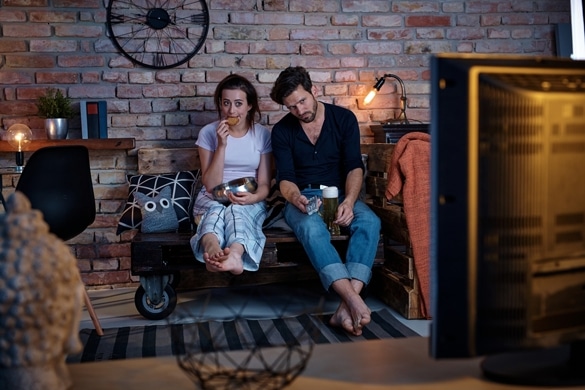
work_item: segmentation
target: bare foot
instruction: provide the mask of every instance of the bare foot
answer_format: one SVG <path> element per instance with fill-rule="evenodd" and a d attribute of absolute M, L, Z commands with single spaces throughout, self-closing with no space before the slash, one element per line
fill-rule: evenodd
<path fill-rule="evenodd" d="M 227 257 L 223 263 L 222 267 L 225 271 L 229 271 L 233 274 L 237 275 L 243 273 L 243 259 L 242 261 L 243 247 L 241 252 L 235 248 L 233 251 L 231 247 L 229 248 L 225 248 L 223 252 L 227 254 Z"/>
<path fill-rule="evenodd" d="M 347 332 L 356 336 L 361 336 L 363 327 L 370 323 L 371 319 L 370 315 L 371 311 L 370 310 L 360 296 L 356 294 L 355 297 L 351 297 L 348 301 L 342 301 L 330 320 L 331 325 L 343 328 Z"/>
<path fill-rule="evenodd" d="M 239 248 L 234 248 L 235 250 L 226 247 L 222 252 L 218 252 L 211 256 L 205 253 L 204 258 L 207 270 L 213 272 L 230 272 L 236 275 L 243 273 L 243 262 L 242 258 L 243 248 L 242 249 L 241 254 Z M 233 245 L 239 245 L 238 243 Z"/>
<path fill-rule="evenodd" d="M 211 233 L 206 233 L 201 239 L 201 244 L 203 248 L 204 252 L 204 259 L 217 257 L 217 256 L 222 254 L 223 252 L 222 248 L 220 247 L 219 242 L 216 236 Z"/>
<path fill-rule="evenodd" d="M 206 265 L 206 269 L 211 272 L 220 272 L 225 271 L 222 269 L 223 259 L 227 259 L 227 255 L 225 255 L 223 250 L 220 249 L 220 251 L 216 252 L 211 255 L 207 252 L 203 253 L 203 257 Z"/>

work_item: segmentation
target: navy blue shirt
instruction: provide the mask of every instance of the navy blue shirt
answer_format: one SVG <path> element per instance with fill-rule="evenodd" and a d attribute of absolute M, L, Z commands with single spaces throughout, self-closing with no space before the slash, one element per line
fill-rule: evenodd
<path fill-rule="evenodd" d="M 318 184 L 338 187 L 340 193 L 344 193 L 347 174 L 355 168 L 364 169 L 360 148 L 360 132 L 356 117 L 349 109 L 325 103 L 325 119 L 318 140 L 314 146 L 304 132 L 298 118 L 289 113 L 273 126 L 271 137 L 273 152 L 275 158 L 277 171 L 277 182 L 285 180 L 295 183 L 301 191 L 311 184 Z"/>

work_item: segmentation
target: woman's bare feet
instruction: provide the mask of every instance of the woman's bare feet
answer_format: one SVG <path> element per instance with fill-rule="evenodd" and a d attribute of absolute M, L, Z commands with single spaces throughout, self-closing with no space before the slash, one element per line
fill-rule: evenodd
<path fill-rule="evenodd" d="M 225 271 L 221 267 L 223 258 L 228 258 L 224 254 L 223 250 L 218 251 L 220 252 L 216 252 L 212 255 L 206 251 L 203 255 L 204 260 L 206 265 L 206 269 L 211 272 L 220 272 Z"/>
<path fill-rule="evenodd" d="M 211 272 L 230 272 L 236 275 L 243 273 L 243 259 L 242 261 L 243 247 L 239 244 L 232 244 L 232 247 L 223 249 L 222 251 L 217 252 L 211 257 L 207 252 L 203 255 L 207 270 Z"/>
<path fill-rule="evenodd" d="M 201 244 L 203 248 L 204 252 L 203 257 L 205 262 L 207 267 L 209 265 L 209 259 L 215 259 L 219 257 L 223 256 L 223 251 L 219 244 L 217 237 L 214 234 L 208 233 L 201 238 Z M 211 271 L 209 267 L 206 268 Z"/>

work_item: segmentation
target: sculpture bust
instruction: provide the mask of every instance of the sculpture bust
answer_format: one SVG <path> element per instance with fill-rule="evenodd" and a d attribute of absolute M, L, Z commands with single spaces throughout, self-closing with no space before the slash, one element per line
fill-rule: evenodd
<path fill-rule="evenodd" d="M 6 214 L 0 214 L 0 388 L 36 390 L 52 389 L 65 389 L 72 386 L 65 362 L 67 353 L 78 352 L 81 348 L 78 332 L 83 296 L 83 286 L 75 258 L 66 244 L 50 232 L 39 210 L 32 210 L 29 200 L 22 193 L 16 192 L 7 199 Z"/>

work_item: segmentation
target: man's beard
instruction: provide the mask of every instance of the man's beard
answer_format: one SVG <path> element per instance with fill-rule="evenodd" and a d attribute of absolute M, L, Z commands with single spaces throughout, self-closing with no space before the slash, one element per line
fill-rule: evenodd
<path fill-rule="evenodd" d="M 316 116 L 316 112 L 312 111 L 311 113 L 310 111 L 310 116 L 306 117 L 307 116 L 303 116 L 299 118 L 302 122 L 306 123 L 310 123 L 310 122 L 314 121 L 314 120 Z"/>
<path fill-rule="evenodd" d="M 315 120 L 317 109 L 318 102 L 315 99 L 312 109 L 313 110 L 308 113 L 310 114 L 309 117 L 306 117 L 306 113 L 300 116 L 299 117 L 300 120 L 305 123 L 309 123 Z"/>

